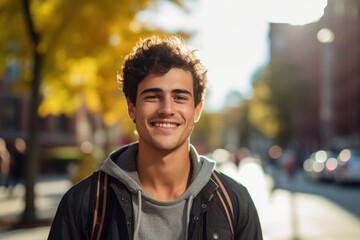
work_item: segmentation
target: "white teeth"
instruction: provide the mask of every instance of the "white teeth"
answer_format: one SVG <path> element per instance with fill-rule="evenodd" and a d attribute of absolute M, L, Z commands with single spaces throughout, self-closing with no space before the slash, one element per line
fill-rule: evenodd
<path fill-rule="evenodd" d="M 156 127 L 167 128 L 172 128 L 176 127 L 176 124 L 166 123 L 156 123 L 155 125 Z"/>

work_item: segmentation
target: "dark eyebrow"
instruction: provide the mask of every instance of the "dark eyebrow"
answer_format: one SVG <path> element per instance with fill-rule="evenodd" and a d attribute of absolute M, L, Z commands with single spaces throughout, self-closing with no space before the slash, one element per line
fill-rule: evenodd
<path fill-rule="evenodd" d="M 139 94 L 142 95 L 148 93 L 158 92 L 162 92 L 163 91 L 159 88 L 149 88 L 144 90 Z"/>
<path fill-rule="evenodd" d="M 189 91 L 185 89 L 175 89 L 171 92 L 181 94 L 186 94 L 192 96 L 192 93 Z"/>
<path fill-rule="evenodd" d="M 142 95 L 148 93 L 156 93 L 163 92 L 163 90 L 159 88 L 149 88 L 144 90 L 139 94 Z M 185 89 L 175 89 L 171 91 L 173 92 L 172 93 L 182 94 L 186 94 L 192 96 L 192 93 L 189 91 Z"/>

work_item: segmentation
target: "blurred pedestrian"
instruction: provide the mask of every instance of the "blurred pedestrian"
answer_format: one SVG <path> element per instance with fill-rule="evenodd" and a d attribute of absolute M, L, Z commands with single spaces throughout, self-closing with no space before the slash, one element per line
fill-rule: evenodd
<path fill-rule="evenodd" d="M 10 152 L 11 156 L 10 167 L 10 172 L 7 183 L 8 193 L 9 196 L 12 196 L 15 188 L 17 185 L 23 182 L 24 172 L 24 168 L 26 157 L 26 144 L 23 138 L 16 138 L 14 142 L 14 144 L 13 151 Z"/>
<path fill-rule="evenodd" d="M 283 168 L 284 168 L 288 178 L 293 179 L 296 174 L 297 168 L 295 155 L 293 151 L 285 151 L 283 154 L 282 158 L 283 164 Z"/>
<path fill-rule="evenodd" d="M 8 183 L 10 175 L 10 165 L 11 157 L 7 147 L 6 141 L 2 138 L 0 138 L 0 186 L 2 185 L 6 187 L 8 186 Z"/>
<path fill-rule="evenodd" d="M 61 200 L 49 234 L 49 239 L 215 239 L 262 239 L 262 233 L 256 208 L 246 188 L 229 177 L 214 171 L 215 162 L 197 153 L 190 141 L 190 135 L 201 114 L 207 80 L 206 70 L 196 55 L 194 50 L 186 46 L 181 38 L 177 37 L 160 38 L 155 36 L 139 42 L 133 52 L 126 57 L 120 82 L 127 100 L 128 114 L 135 125 L 138 135 L 138 142 L 132 143 L 110 154 L 103 164 L 100 171 L 71 188 Z"/>

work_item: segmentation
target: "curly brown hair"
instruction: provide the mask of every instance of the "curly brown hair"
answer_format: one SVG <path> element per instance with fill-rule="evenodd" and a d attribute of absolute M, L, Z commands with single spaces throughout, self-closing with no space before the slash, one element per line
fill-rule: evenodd
<path fill-rule="evenodd" d="M 171 68 L 180 68 L 191 73 L 193 79 L 194 97 L 195 106 L 197 106 L 205 97 L 207 82 L 207 70 L 195 53 L 195 51 L 186 46 L 183 39 L 177 36 L 174 36 L 161 38 L 157 36 L 152 36 L 152 37 L 139 41 L 135 46 L 132 52 L 125 57 L 125 61 L 122 70 L 122 76 L 118 75 L 119 82 L 126 97 L 135 105 L 138 85 L 149 73 L 162 74 L 166 74 Z"/>

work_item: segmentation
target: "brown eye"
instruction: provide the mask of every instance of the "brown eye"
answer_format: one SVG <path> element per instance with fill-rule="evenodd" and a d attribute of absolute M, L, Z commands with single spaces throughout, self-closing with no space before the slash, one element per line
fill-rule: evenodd
<path fill-rule="evenodd" d="M 188 100 L 188 97 L 183 95 L 178 95 L 174 97 L 174 100 L 178 102 L 184 102 Z"/>
<path fill-rule="evenodd" d="M 160 98 L 156 95 L 148 95 L 144 97 L 145 100 L 150 101 L 156 101 Z"/>

